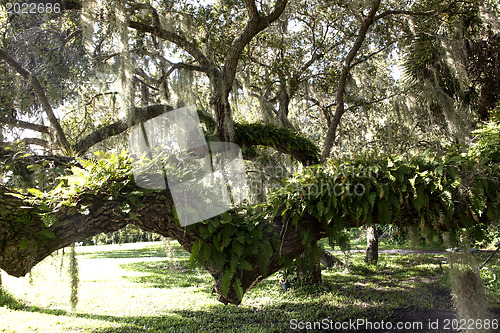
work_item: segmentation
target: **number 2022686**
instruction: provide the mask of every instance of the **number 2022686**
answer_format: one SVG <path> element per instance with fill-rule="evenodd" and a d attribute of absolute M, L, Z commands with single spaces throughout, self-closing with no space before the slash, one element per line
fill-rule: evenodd
<path fill-rule="evenodd" d="M 58 13 L 61 11 L 61 7 L 60 3 L 17 3 L 7 2 L 5 7 L 7 14 L 29 14 Z"/>

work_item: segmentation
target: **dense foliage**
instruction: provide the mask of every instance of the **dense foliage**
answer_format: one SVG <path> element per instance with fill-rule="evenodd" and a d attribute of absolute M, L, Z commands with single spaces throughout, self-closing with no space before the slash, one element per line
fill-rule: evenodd
<path fill-rule="evenodd" d="M 250 209 L 246 208 L 205 222 L 195 227 L 202 237 L 193 249 L 191 257 L 207 265 L 214 265 L 224 272 L 223 291 L 227 292 L 231 283 L 241 296 L 240 279 L 246 269 L 251 269 L 251 263 L 257 263 L 265 270 L 267 261 L 272 254 L 271 247 L 279 253 L 281 242 L 278 236 L 271 237 L 270 227 L 263 220 L 281 219 L 286 228 L 304 228 L 297 222 L 306 213 L 321 222 L 332 245 L 344 245 L 346 240 L 344 232 L 347 227 L 360 226 L 372 221 L 382 225 L 391 224 L 402 226 L 417 225 L 423 234 L 430 239 L 444 231 L 450 231 L 452 236 L 463 228 L 468 228 L 477 241 L 483 239 L 491 224 L 500 225 L 500 166 L 496 164 L 483 164 L 473 149 L 470 154 L 451 153 L 445 156 L 434 158 L 417 157 L 407 160 L 399 156 L 364 156 L 351 160 L 331 160 L 324 164 L 312 166 L 286 180 L 284 187 L 272 193 L 268 202 Z M 304 246 L 312 250 L 316 241 L 315 236 L 303 230 L 301 234 Z M 291 258 L 281 258 L 289 263 Z"/>
<path fill-rule="evenodd" d="M 248 288 L 304 253 L 314 265 L 318 240 L 327 236 L 333 245 L 345 246 L 345 228 L 376 224 L 418 226 L 425 236 L 467 228 L 475 239 L 481 239 L 490 224 L 499 224 L 499 124 L 491 110 L 498 97 L 498 23 L 491 19 L 500 9 L 494 1 L 380 1 L 268 1 L 238 0 L 196 4 L 191 1 L 70 1 L 73 10 L 29 16 L 0 14 L 0 123 L 5 124 L 0 133 L 1 184 L 0 193 L 0 267 L 20 276 L 53 251 L 102 232 L 116 232 L 103 241 L 128 238 L 117 232 L 128 224 L 177 239 L 216 278 L 216 291 L 236 305 Z M 195 103 L 208 141 L 230 141 L 242 146 L 244 157 L 264 167 L 293 156 L 290 168 L 280 175 L 281 187 L 255 202 L 183 229 L 175 219 L 175 208 L 169 190 L 143 190 L 134 183 L 129 156 L 125 153 L 126 135 L 135 127 L 170 110 Z M 187 172 L 176 165 L 178 173 Z"/>

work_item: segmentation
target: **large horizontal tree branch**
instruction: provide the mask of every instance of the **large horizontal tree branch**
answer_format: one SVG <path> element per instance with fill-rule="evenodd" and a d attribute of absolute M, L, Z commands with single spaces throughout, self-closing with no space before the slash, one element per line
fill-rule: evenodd
<path fill-rule="evenodd" d="M 315 164 L 319 162 L 319 150 L 315 144 L 309 140 L 289 130 L 274 127 L 269 125 L 255 124 L 236 124 L 236 132 L 235 143 L 244 148 L 258 145 L 271 147 L 283 153 L 289 154 L 305 165 Z M 94 145 L 106 139 L 124 132 L 131 127 L 146 121 L 174 109 L 170 106 L 164 105 L 152 105 L 144 108 L 134 108 L 134 116 L 129 119 L 125 119 L 119 120 L 96 130 L 75 144 L 72 148 L 76 154 L 81 155 Z M 200 111 L 198 113 L 201 122 L 205 124 L 209 129 L 213 129 L 215 125 L 215 121 L 208 115 Z"/>
<path fill-rule="evenodd" d="M 35 205 L 20 198 L 14 194 L 10 194 L 6 188 L 0 187 L 0 248 L 0 266 L 9 274 L 15 276 L 22 276 L 29 272 L 33 266 L 58 249 L 102 232 L 108 232 L 121 229 L 130 221 L 130 217 L 119 210 L 120 201 L 114 200 L 108 200 L 110 195 L 105 192 L 84 196 L 79 202 L 77 206 L 71 207 L 63 206 L 54 214 L 58 222 L 48 228 L 41 218 L 46 211 Z M 83 206 L 89 205 L 90 209 L 88 216 L 77 211 Z"/>
<path fill-rule="evenodd" d="M 385 171 L 394 169 L 394 165 L 390 162 L 374 173 L 367 187 L 366 197 L 355 199 L 350 195 L 341 195 L 334 189 L 343 178 L 342 172 L 335 176 L 336 169 L 309 169 L 304 180 L 288 184 L 283 192 L 277 192 L 269 205 L 255 215 L 247 210 L 229 211 L 223 222 L 212 220 L 183 228 L 175 219 L 173 200 L 168 189 L 156 191 L 144 190 L 135 185 L 127 165 L 120 165 L 121 175 L 111 176 L 98 187 L 92 184 L 57 199 L 50 208 L 34 195 L 15 193 L 0 185 L 0 268 L 15 276 L 25 275 L 36 264 L 55 250 L 99 233 L 119 230 L 129 223 L 142 229 L 177 239 L 182 246 L 196 257 L 195 244 L 200 251 L 203 242 L 210 251 L 220 251 L 223 265 L 217 264 L 219 255 L 203 252 L 205 268 L 215 277 L 215 289 L 221 302 L 239 304 L 241 300 L 233 284 L 228 293 L 223 292 L 223 278 L 233 264 L 240 265 L 239 280 L 243 292 L 282 267 L 287 259 L 293 259 L 304 252 L 304 244 L 312 245 L 327 234 L 333 236 L 342 229 L 369 223 L 390 223 L 400 225 L 418 224 L 441 231 L 494 223 L 498 220 L 498 167 L 490 165 L 479 165 L 472 168 L 460 168 L 461 163 L 443 162 L 441 171 L 417 177 L 424 170 L 437 170 L 435 162 L 424 165 L 421 160 L 412 166 L 402 163 L 394 174 Z M 484 182 L 486 197 L 482 208 L 476 206 L 467 188 Z M 460 175 L 462 187 L 448 184 L 439 195 L 435 185 L 438 180 L 456 174 Z M 249 245 L 238 252 L 232 241 Z M 258 245 L 268 243 L 267 255 L 260 252 Z M 402 185 L 412 185 L 413 189 L 402 190 Z M 261 257 L 268 258 L 262 266 Z M 432 177 L 429 183 L 426 177 Z M 345 177 L 350 178 L 348 171 Z"/>
<path fill-rule="evenodd" d="M 47 148 L 50 146 L 49 142 L 45 140 L 38 138 L 23 138 L 19 140 L 22 142 L 23 142 L 28 145 L 36 145 Z"/>
<path fill-rule="evenodd" d="M 183 228 L 174 220 L 173 203 L 168 190 L 149 193 L 140 198 L 141 204 L 134 208 L 134 215 L 128 214 L 121 208 L 130 196 L 130 192 L 142 190 L 132 183 L 111 197 L 105 188 L 95 193 L 82 194 L 73 206 L 61 206 L 53 214 L 57 222 L 47 227 L 42 218 L 45 211 L 32 202 L 24 200 L 15 194 L 10 194 L 6 188 L 0 187 L 0 267 L 9 274 L 17 277 L 25 275 L 39 262 L 56 250 L 100 233 L 116 231 L 131 223 L 144 230 L 175 238 L 189 253 L 195 241 L 201 237 L 194 228 Z M 242 279 L 242 287 L 246 291 L 258 282 L 283 267 L 282 257 L 292 258 L 304 251 L 299 229 L 290 227 L 285 230 L 280 220 L 266 222 L 273 226 L 272 233 L 266 237 L 277 237 L 283 240 L 280 250 L 271 257 L 266 273 L 259 267 L 255 267 L 246 273 Z M 206 268 L 215 278 L 215 290 L 219 295 L 219 300 L 224 303 L 238 304 L 241 302 L 232 289 L 226 296 L 221 293 L 222 272 L 211 266 Z M 320 224 L 308 215 L 304 215 L 299 223 L 300 229 L 309 231 L 316 240 L 325 236 Z M 113 181 L 123 181 L 126 179 L 117 179 Z"/>
<path fill-rule="evenodd" d="M 42 125 L 19 120 L 12 117 L 1 117 L 0 119 L 0 123 L 3 124 L 11 125 L 15 127 L 27 129 L 35 131 L 46 134 L 49 134 L 49 127 Z"/>
<path fill-rule="evenodd" d="M 288 129 L 275 127 L 271 125 L 255 124 L 235 124 L 236 133 L 235 134 L 235 143 L 244 148 L 259 145 L 273 148 L 281 152 L 289 155 L 295 158 L 303 164 L 308 165 L 317 164 L 319 161 L 319 148 L 311 141 L 295 133 Z"/>
<path fill-rule="evenodd" d="M 68 156 L 50 155 L 39 155 L 31 154 L 31 155 L 23 153 L 21 154 L 16 150 L 9 144 L 0 144 L 0 162 L 11 162 L 15 160 L 22 163 L 26 167 L 33 164 L 41 164 L 44 162 L 50 162 L 47 167 L 51 167 L 58 166 L 69 169 L 69 167 L 74 166 L 82 167 L 79 161 L 73 157 Z"/>
<path fill-rule="evenodd" d="M 146 121 L 173 109 L 171 106 L 165 105 L 154 105 L 143 108 L 134 108 L 132 116 L 125 119 L 121 119 L 94 131 L 79 141 L 73 146 L 73 150 L 77 155 L 81 155 L 94 145 L 107 139 L 113 136 L 119 135 L 131 127 Z"/>

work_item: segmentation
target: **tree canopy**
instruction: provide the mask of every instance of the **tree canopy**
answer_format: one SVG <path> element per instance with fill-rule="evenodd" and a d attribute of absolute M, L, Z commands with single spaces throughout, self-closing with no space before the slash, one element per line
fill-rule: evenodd
<path fill-rule="evenodd" d="M 304 253 L 314 256 L 318 239 L 328 237 L 333 245 L 345 243 L 344 228 L 376 223 L 419 226 L 426 236 L 443 230 L 453 233 L 465 227 L 477 238 L 500 220 L 500 147 L 497 100 L 500 96 L 498 56 L 500 29 L 491 16 L 500 12 L 495 1 L 312 1 L 219 1 L 196 3 L 189 1 L 59 1 L 61 11 L 28 14 L 5 6 L 0 14 L 0 123 L 5 124 L 1 133 L 0 161 L 3 170 L 0 191 L 0 269 L 19 277 L 56 250 L 100 233 L 120 230 L 128 224 L 175 239 L 215 277 L 215 288 L 221 302 L 239 304 L 246 290 Z M 248 170 L 282 166 L 286 171 L 277 176 L 281 184 L 257 202 L 248 202 L 221 215 L 187 227 L 180 227 L 170 189 L 148 190 L 136 185 L 127 151 L 127 135 L 150 119 L 189 104 L 195 104 L 207 142 L 228 141 L 240 145 Z"/>

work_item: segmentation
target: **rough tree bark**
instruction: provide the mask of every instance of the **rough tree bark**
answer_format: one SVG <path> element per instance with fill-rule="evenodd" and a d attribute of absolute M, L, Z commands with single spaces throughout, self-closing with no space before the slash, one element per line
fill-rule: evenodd
<path fill-rule="evenodd" d="M 54 213 L 57 222 L 47 228 L 41 216 L 46 212 L 43 208 L 12 193 L 5 188 L 0 188 L 0 267 L 9 274 L 17 277 L 26 275 L 36 264 L 55 251 L 99 233 L 119 230 L 129 224 L 133 224 L 144 230 L 153 232 L 176 239 L 189 252 L 195 241 L 200 238 L 194 228 L 183 228 L 174 220 L 173 201 L 168 190 L 149 193 L 142 197 L 141 203 L 134 211 L 136 218 L 122 211 L 121 206 L 131 191 L 138 190 L 132 182 L 123 191 L 112 196 L 104 189 L 98 192 L 81 195 L 73 206 L 60 206 Z M 242 281 L 243 290 L 246 291 L 263 279 L 283 267 L 280 258 L 285 257 L 293 258 L 303 252 L 302 238 L 297 228 L 286 228 L 286 233 L 279 235 L 283 228 L 280 220 L 268 221 L 273 227 L 273 232 L 266 237 L 278 237 L 283 240 L 280 251 L 272 256 L 265 273 L 257 265 L 244 274 Z M 221 293 L 222 273 L 214 267 L 205 267 L 215 279 L 214 290 L 219 296 L 218 300 L 224 303 L 240 304 L 240 300 L 232 288 L 226 296 Z M 316 241 L 325 236 L 320 223 L 308 215 L 303 215 L 299 222 L 299 229 L 310 231 Z M 45 236 L 48 230 L 54 234 L 50 237 Z"/>
<path fill-rule="evenodd" d="M 210 103 L 216 116 L 216 123 L 217 131 L 221 140 L 234 142 L 234 127 L 229 99 L 229 95 L 232 89 L 239 61 L 244 48 L 249 44 L 254 37 L 278 19 L 284 10 L 287 4 L 288 0 L 277 0 L 273 9 L 269 14 L 263 15 L 258 10 L 255 0 L 244 0 L 247 9 L 248 19 L 243 29 L 232 42 L 228 49 L 224 62 L 221 67 L 203 53 L 194 43 L 189 41 L 181 35 L 163 28 L 158 19 L 158 14 L 154 8 L 150 7 L 153 19 L 153 25 L 145 24 L 141 22 L 133 21 L 129 21 L 129 27 L 143 32 L 147 32 L 165 40 L 172 42 L 190 54 L 201 66 L 199 70 L 207 74 L 212 86 L 211 97 Z"/>
<path fill-rule="evenodd" d="M 370 10 L 363 22 L 359 31 L 355 42 L 351 48 L 343 63 L 336 94 L 336 111 L 328 126 L 328 130 L 325 139 L 322 155 L 323 159 L 328 158 L 335 139 L 337 129 L 340 122 L 341 118 L 345 112 L 344 101 L 344 97 L 348 76 L 351 68 L 351 64 L 365 40 L 366 35 L 370 27 L 374 21 L 375 15 L 380 5 L 381 0 L 374 0 L 371 4 Z"/>
<path fill-rule="evenodd" d="M 378 238 L 376 232 L 376 228 L 374 223 L 369 223 L 367 226 L 366 233 L 367 245 L 365 258 L 365 262 L 369 264 L 376 264 L 378 261 Z"/>

